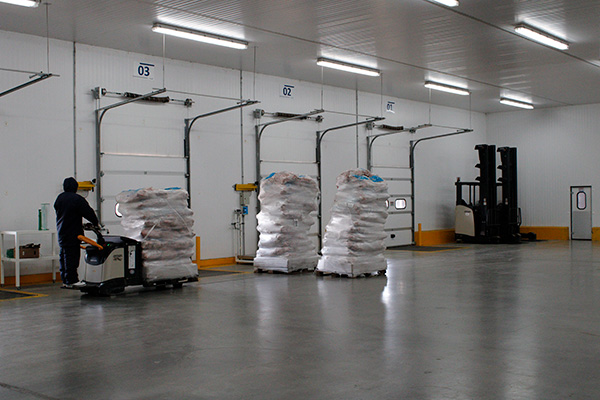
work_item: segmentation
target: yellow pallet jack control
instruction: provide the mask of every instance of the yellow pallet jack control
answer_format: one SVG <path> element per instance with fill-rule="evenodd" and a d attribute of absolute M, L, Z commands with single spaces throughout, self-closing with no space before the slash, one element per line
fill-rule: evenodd
<path fill-rule="evenodd" d="M 89 191 L 93 191 L 95 187 L 95 183 L 92 181 L 82 181 L 78 182 L 78 190 Z"/>

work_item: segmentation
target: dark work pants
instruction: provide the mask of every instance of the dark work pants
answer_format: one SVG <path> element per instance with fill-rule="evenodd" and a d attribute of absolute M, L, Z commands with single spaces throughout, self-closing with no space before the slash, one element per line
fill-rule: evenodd
<path fill-rule="evenodd" d="M 80 259 L 80 252 L 81 250 L 79 245 L 75 246 L 62 246 L 60 253 L 60 272 L 61 278 L 63 283 L 68 284 L 73 284 L 79 281 L 78 276 L 77 270 L 79 265 Z"/>

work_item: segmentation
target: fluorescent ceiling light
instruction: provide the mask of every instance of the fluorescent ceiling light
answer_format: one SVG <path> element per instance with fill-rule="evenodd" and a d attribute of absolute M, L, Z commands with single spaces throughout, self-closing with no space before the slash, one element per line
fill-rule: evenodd
<path fill-rule="evenodd" d="M 445 5 L 449 7 L 454 7 L 459 6 L 459 1 L 457 0 L 432 0 L 435 2 Z"/>
<path fill-rule="evenodd" d="M 155 23 L 152 28 L 152 31 L 159 33 L 165 34 L 196 41 L 237 49 L 247 49 L 248 45 L 248 42 L 241 40 L 214 34 L 200 31 L 168 25 L 160 23 Z"/>
<path fill-rule="evenodd" d="M 426 81 L 424 86 L 427 88 L 446 92 L 461 95 L 468 95 L 471 93 L 466 89 L 449 85 L 431 81 Z"/>
<path fill-rule="evenodd" d="M 527 109 L 534 109 L 534 108 L 533 104 L 503 97 L 501 98 L 500 99 L 500 103 L 511 106 L 516 107 Z"/>
<path fill-rule="evenodd" d="M 37 0 L 0 0 L 0 2 L 5 3 L 22 6 L 29 7 L 36 7 L 41 3 Z"/>
<path fill-rule="evenodd" d="M 370 76 L 380 76 L 381 72 L 376 69 L 343 62 L 324 58 L 317 58 L 317 65 L 321 66 L 359 74 Z"/>
<path fill-rule="evenodd" d="M 515 31 L 519 34 L 529 38 L 532 40 L 551 47 L 561 50 L 567 50 L 569 46 L 568 42 L 567 42 L 549 34 L 528 26 L 524 24 L 520 24 L 515 26 Z"/>

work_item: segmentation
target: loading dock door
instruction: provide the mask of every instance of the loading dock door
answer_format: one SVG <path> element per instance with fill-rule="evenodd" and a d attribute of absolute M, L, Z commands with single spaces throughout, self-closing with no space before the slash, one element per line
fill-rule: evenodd
<path fill-rule="evenodd" d="M 381 138 L 371 148 L 371 158 L 373 162 L 370 166 L 371 171 L 384 179 L 388 186 L 388 216 L 385 226 L 386 237 L 385 242 L 386 247 L 412 245 L 412 222 L 413 196 L 411 182 L 411 170 L 408 164 L 410 148 L 405 137 L 399 135 L 393 137 Z"/>
<path fill-rule="evenodd" d="M 591 186 L 571 186 L 571 240 L 592 240 L 592 219 Z"/>
<path fill-rule="evenodd" d="M 125 190 L 153 187 L 154 188 L 187 187 L 187 178 L 186 159 L 184 153 L 184 145 L 183 130 L 179 127 L 172 128 L 162 127 L 156 128 L 147 126 L 138 128 L 133 126 L 125 127 L 106 123 L 103 131 L 100 151 L 102 196 L 101 207 L 102 223 L 106 225 L 111 234 L 124 234 L 121 225 L 121 220 L 115 215 L 116 195 Z"/>

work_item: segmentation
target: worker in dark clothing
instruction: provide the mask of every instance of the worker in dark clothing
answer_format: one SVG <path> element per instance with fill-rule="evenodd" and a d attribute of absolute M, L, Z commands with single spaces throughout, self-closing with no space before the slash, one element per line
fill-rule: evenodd
<path fill-rule="evenodd" d="M 97 227 L 99 221 L 94 211 L 83 197 L 77 194 L 78 183 L 72 176 L 64 180 L 63 184 L 64 192 L 59 195 L 55 201 L 54 206 L 56 213 L 56 220 L 60 249 L 60 273 L 64 288 L 75 288 L 85 285 L 78 278 L 78 268 L 80 260 L 80 240 L 76 237 L 83 234 L 82 218 L 84 218 Z"/>

